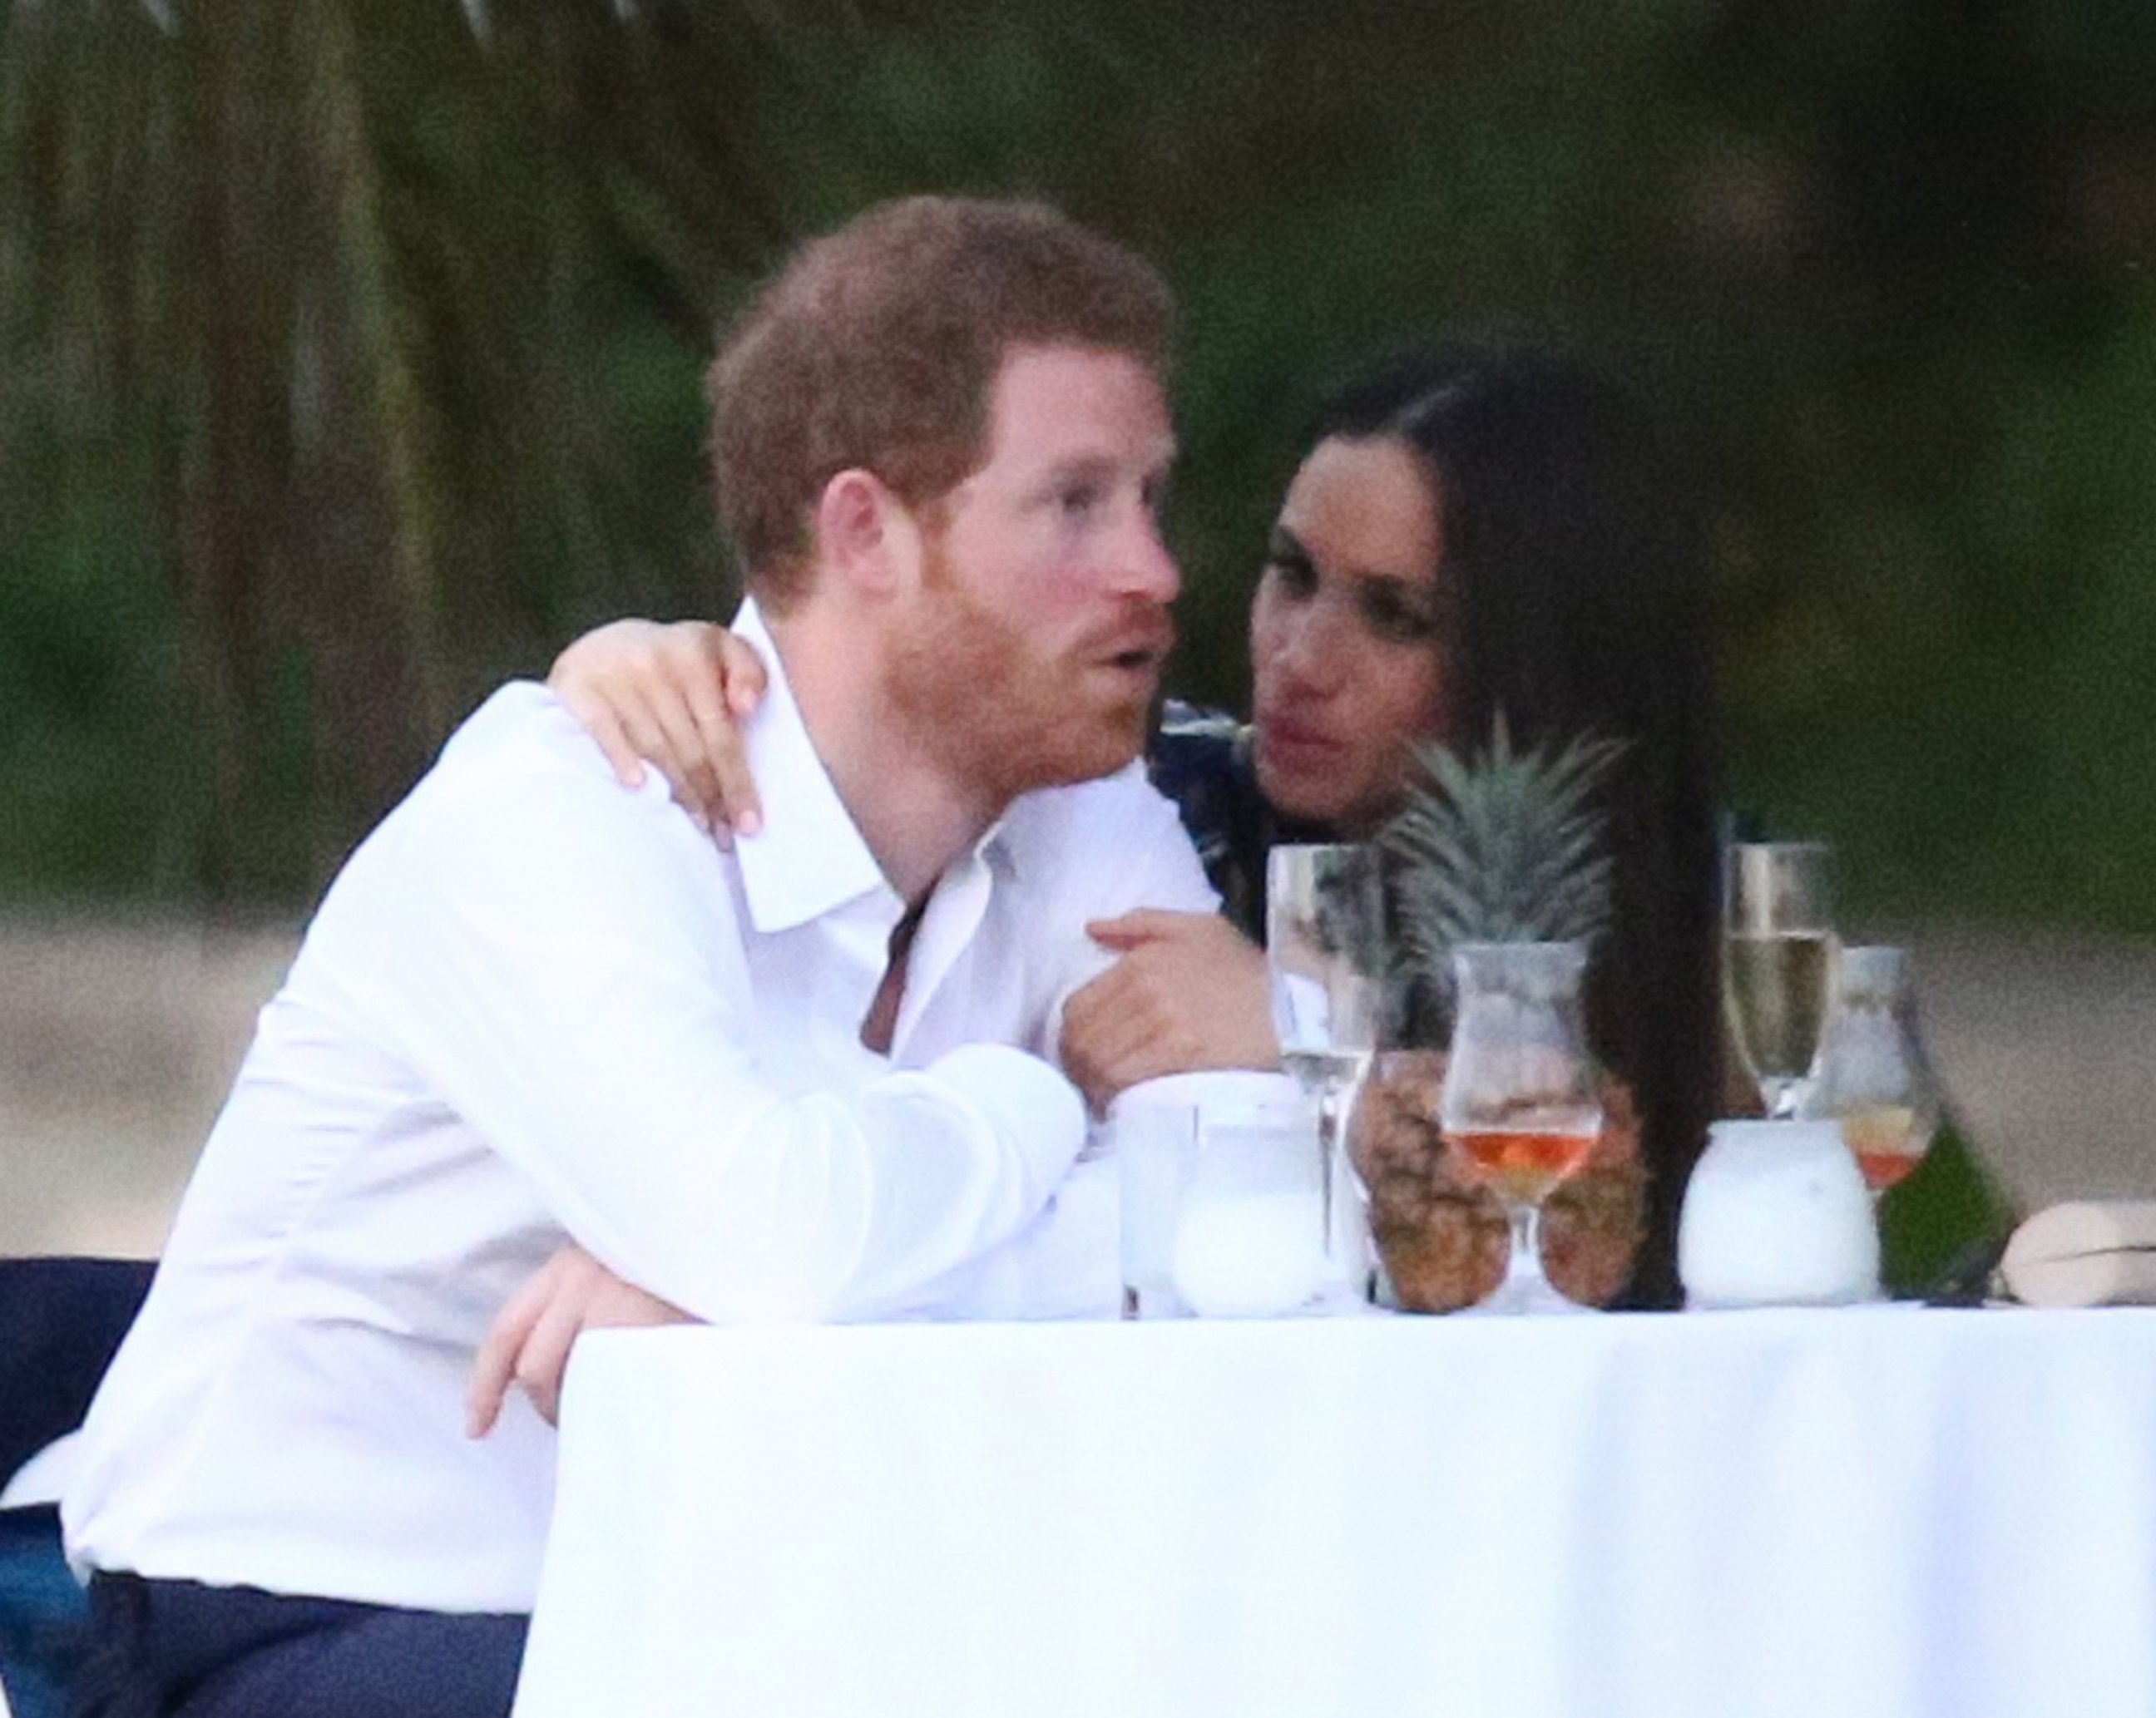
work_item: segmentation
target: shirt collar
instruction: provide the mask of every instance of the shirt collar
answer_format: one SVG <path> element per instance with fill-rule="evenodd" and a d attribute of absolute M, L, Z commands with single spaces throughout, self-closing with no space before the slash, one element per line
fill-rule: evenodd
<path fill-rule="evenodd" d="M 763 699 L 742 726 L 747 759 L 763 800 L 763 828 L 755 836 L 737 838 L 735 846 L 746 901 L 756 930 L 767 934 L 796 928 L 873 890 L 889 889 L 888 882 L 839 797 L 803 723 L 779 654 L 752 598 L 745 601 L 732 623 L 736 634 L 756 649 L 766 665 L 769 682 Z"/>

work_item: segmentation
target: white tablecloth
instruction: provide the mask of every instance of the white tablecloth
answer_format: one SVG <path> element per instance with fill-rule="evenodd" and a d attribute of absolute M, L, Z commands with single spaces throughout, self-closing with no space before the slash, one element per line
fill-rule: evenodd
<path fill-rule="evenodd" d="M 1875 1310 L 1646 1316 L 609 1332 L 580 1345 L 567 1398 L 556 1520 L 518 1703 L 518 1718 L 1679 1718 L 2148 1717 L 2156 1714 L 2156 1312 Z"/>

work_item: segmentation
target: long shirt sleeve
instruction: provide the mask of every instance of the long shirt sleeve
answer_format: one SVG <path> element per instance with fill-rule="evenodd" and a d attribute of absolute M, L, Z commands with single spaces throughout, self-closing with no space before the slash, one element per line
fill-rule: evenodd
<path fill-rule="evenodd" d="M 1059 1073 L 1025 1050 L 988 1043 L 956 1046 L 922 1065 L 857 1080 L 858 1058 L 810 1090 L 789 1090 L 771 1065 L 738 898 L 714 849 L 690 838 L 677 810 L 583 772 L 543 767 L 525 773 L 493 768 L 452 783 L 454 801 L 393 843 L 382 863 L 412 883 L 409 908 L 374 967 L 386 1033 L 449 1105 L 533 1182 L 563 1228 L 616 1271 L 706 1319 L 844 1319 L 902 1310 L 917 1287 L 1007 1238 L 1038 1211 L 1083 1142 L 1083 1105 Z M 841 991 L 833 1035 L 858 1029 Z"/>
<path fill-rule="evenodd" d="M 1082 927 L 1138 905 L 1204 910 L 1212 900 L 1170 807 L 1132 777 L 1027 797 L 942 880 L 922 919 L 890 1058 L 865 1049 L 859 1035 L 900 911 L 786 709 L 781 675 L 764 710 L 766 836 L 721 854 L 656 790 L 624 794 L 589 741 L 542 688 L 506 688 L 458 732 L 430 774 L 354 854 L 321 905 L 286 984 L 270 1003 L 189 1187 L 149 1300 L 94 1404 L 64 1512 L 72 1556 L 86 1567 L 426 1608 L 518 1610 L 531 1602 L 551 1496 L 553 1433 L 519 1403 L 483 1444 L 462 1437 L 462 1400 L 475 1346 L 507 1296 L 571 1236 L 628 1278 L 711 1320 L 922 1316 L 1023 1304 L 1029 1281 L 1113 1247 L 1091 1200 L 1069 1202 L 1088 1227 L 1056 1223 L 1083 1124 L 1079 1099 L 1049 1063 L 1059 1003 L 1106 961 Z"/>

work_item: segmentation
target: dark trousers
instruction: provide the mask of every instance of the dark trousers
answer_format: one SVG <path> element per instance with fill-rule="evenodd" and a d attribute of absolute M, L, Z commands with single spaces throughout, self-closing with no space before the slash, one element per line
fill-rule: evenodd
<path fill-rule="evenodd" d="M 84 1718 L 505 1718 L 511 1706 L 529 1620 L 525 1615 L 440 1613 L 100 1572 L 90 1587 L 94 1646 L 85 1679 Z"/>

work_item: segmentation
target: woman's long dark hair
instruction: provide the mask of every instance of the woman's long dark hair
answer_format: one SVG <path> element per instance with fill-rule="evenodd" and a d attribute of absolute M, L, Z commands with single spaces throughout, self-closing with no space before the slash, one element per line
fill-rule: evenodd
<path fill-rule="evenodd" d="M 1321 420 L 1314 439 L 1396 438 L 1416 449 L 1431 469 L 1442 514 L 1442 577 L 1455 594 L 1457 621 L 1445 677 L 1445 729 L 1455 746 L 1485 746 L 1499 710 L 1523 745 L 1588 733 L 1628 742 L 1605 792 L 1613 855 L 1613 921 L 1589 981 L 1589 1023 L 1599 1056 L 1634 1089 L 1650 1172 L 1649 1232 L 1627 1300 L 1640 1305 L 1676 1303 L 1675 1228 L 1682 1189 L 1720 1095 L 1716 905 L 1716 772 L 1712 756 L 1711 644 L 1702 541 L 1640 414 L 1620 392 L 1595 375 L 1544 354 L 1463 349 L 1404 359 L 1341 397 Z"/>

